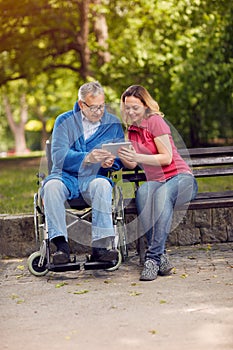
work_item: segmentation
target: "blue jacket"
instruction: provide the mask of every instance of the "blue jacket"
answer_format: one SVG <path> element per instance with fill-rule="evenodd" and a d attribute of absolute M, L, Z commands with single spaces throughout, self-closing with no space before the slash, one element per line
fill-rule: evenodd
<path fill-rule="evenodd" d="M 79 196 L 82 191 L 86 191 L 91 180 L 97 177 L 107 177 L 108 170 L 101 167 L 99 163 L 88 166 L 83 164 L 83 161 L 87 154 L 93 150 L 93 149 L 100 148 L 103 143 L 114 142 L 119 142 L 124 140 L 124 133 L 119 119 L 105 110 L 99 128 L 92 136 L 85 140 L 84 135 L 81 112 L 78 103 L 76 102 L 73 109 L 58 116 L 55 122 L 54 129 L 52 135 L 52 146 L 51 150 L 52 154 L 52 162 L 53 164 L 51 173 L 45 180 L 44 184 L 51 179 L 58 179 L 62 180 L 69 190 L 70 194 L 69 199 Z M 115 170 L 119 170 L 122 166 L 120 160 L 116 159 L 112 168 Z"/>

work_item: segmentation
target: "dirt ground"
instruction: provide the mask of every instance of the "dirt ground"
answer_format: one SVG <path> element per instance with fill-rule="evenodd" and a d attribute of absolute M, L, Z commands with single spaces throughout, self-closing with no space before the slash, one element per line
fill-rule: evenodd
<path fill-rule="evenodd" d="M 228 350 L 233 349 L 233 244 L 219 244 L 191 247 L 173 248 L 168 252 L 175 267 L 172 275 L 158 278 L 151 282 L 139 282 L 139 276 L 142 268 L 138 262 L 138 258 L 132 251 L 129 261 L 123 264 L 116 272 L 98 271 L 89 271 L 54 273 L 50 272 L 45 277 L 35 277 L 27 270 L 27 259 L 1 260 L 0 266 L 1 276 L 0 313 L 0 350 L 27 350 L 35 348 L 57 350 L 55 349 L 74 350 L 117 350 L 121 349 L 166 350 Z"/>

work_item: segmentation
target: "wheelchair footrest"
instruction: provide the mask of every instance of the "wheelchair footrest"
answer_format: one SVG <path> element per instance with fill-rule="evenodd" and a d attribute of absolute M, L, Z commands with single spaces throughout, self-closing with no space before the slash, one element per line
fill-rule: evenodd
<path fill-rule="evenodd" d="M 56 272 L 73 271 L 80 270 L 81 264 L 78 262 L 69 262 L 71 263 L 61 264 L 56 264 L 58 265 L 52 264 L 48 264 L 48 270 L 51 271 Z"/>
<path fill-rule="evenodd" d="M 117 263 L 113 261 L 111 262 L 102 262 L 94 261 L 90 262 L 92 261 L 88 261 L 84 263 L 83 266 L 85 270 L 93 270 L 104 269 L 108 269 L 114 267 L 116 264 Z"/>

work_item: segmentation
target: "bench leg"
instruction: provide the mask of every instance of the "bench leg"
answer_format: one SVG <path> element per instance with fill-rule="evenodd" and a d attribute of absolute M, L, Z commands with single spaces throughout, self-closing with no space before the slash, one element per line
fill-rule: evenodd
<path fill-rule="evenodd" d="M 137 251 L 139 255 L 139 261 L 140 265 L 144 265 L 145 259 L 145 245 L 144 236 L 142 236 L 138 238 L 137 243 Z"/>

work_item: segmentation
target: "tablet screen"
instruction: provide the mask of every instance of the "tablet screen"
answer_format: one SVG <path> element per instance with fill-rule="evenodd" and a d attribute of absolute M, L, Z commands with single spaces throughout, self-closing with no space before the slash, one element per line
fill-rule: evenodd
<path fill-rule="evenodd" d="M 129 142 L 121 142 L 119 143 L 110 143 L 104 144 L 102 145 L 102 149 L 106 150 L 110 152 L 114 155 L 117 156 L 117 151 L 118 153 L 119 148 L 123 147 L 130 148 L 128 147 L 132 144 Z"/>

